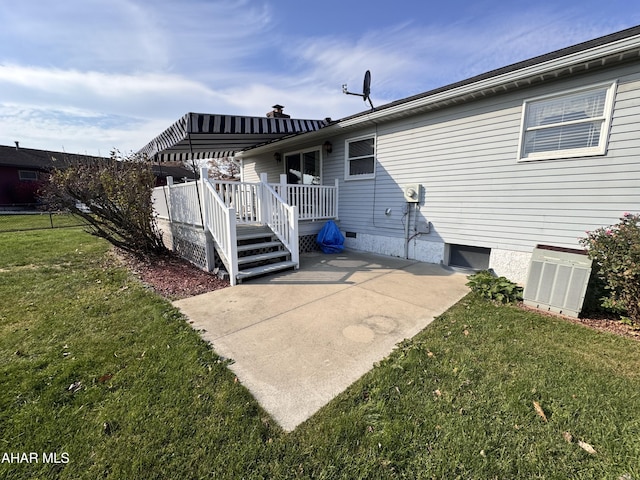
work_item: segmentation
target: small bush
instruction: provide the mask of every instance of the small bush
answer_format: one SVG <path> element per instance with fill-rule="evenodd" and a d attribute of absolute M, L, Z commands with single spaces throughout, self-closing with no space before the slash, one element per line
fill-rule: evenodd
<path fill-rule="evenodd" d="M 625 213 L 617 224 L 607 227 L 603 227 L 591 232 L 586 232 L 588 237 L 580 239 L 580 243 L 587 248 L 588 254 L 594 263 L 593 267 L 595 274 L 604 284 L 605 296 L 601 298 L 603 307 L 627 315 L 630 322 L 634 324 L 640 324 L 640 214 Z"/>
<path fill-rule="evenodd" d="M 502 303 L 511 303 L 522 300 L 522 288 L 513 282 L 502 276 L 497 277 L 488 271 L 482 271 L 468 277 L 469 282 L 466 285 L 470 287 L 472 291 L 479 293 L 482 297 Z"/>

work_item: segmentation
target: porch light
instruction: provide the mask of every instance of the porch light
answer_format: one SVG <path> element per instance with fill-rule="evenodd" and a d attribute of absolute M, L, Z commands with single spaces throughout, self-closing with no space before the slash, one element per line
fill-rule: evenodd
<path fill-rule="evenodd" d="M 332 151 L 332 146 L 331 142 L 327 141 L 325 141 L 323 145 L 324 152 L 329 155 Z"/>
<path fill-rule="evenodd" d="M 275 152 L 273 156 L 275 160 L 277 163 L 281 163 L 282 158 L 280 153 L 279 152 Z"/>

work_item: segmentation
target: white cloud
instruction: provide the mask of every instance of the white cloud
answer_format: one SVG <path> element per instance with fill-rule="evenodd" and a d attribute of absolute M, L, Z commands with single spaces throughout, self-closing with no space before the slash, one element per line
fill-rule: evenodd
<path fill-rule="evenodd" d="M 283 104 L 291 116 L 308 118 L 343 117 L 369 108 L 360 98 L 342 95 L 340 86 L 346 82 L 352 92 L 360 92 L 364 70 L 372 71 L 372 100 L 376 106 L 600 35 L 629 26 L 578 15 L 574 10 L 558 15 L 560 7 L 546 8 L 534 7 L 518 12 L 475 18 L 456 17 L 456 23 L 431 24 L 417 20 L 362 32 L 351 31 L 333 32 L 323 37 L 290 37 L 285 29 L 275 30 L 274 11 L 282 6 L 249 0 L 229 1 L 191 0 L 187 2 L 127 0 L 67 0 L 63 2 L 34 1 L 0 4 L 0 115 L 0 143 L 10 144 L 15 140 L 26 140 L 47 149 L 63 143 L 66 148 L 95 154 L 115 147 L 125 150 L 140 148 L 188 111 L 253 115 L 264 115 L 274 103 Z"/>
<path fill-rule="evenodd" d="M 514 12 L 480 18 L 465 18 L 461 16 L 452 24 L 427 25 L 411 22 L 365 33 L 355 38 L 347 34 L 306 39 L 290 52 L 298 63 L 308 86 L 315 82 L 327 89 L 348 82 L 349 90 L 357 93 L 361 91 L 364 71 L 370 70 L 372 74 L 371 95 L 375 105 L 403 98 L 439 87 L 523 60 L 625 28 L 627 24 L 612 21 L 602 22 L 598 17 L 580 21 L 580 12 L 566 10 L 561 14 L 558 8 L 532 6 Z"/>

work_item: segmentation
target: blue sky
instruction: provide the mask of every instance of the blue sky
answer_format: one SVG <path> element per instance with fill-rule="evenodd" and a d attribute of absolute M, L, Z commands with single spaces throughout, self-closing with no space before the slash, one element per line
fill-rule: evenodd
<path fill-rule="evenodd" d="M 114 147 L 123 152 L 136 151 L 187 112 L 234 114 L 264 116 L 276 102 L 285 106 L 285 112 L 297 118 L 341 118 L 367 109 L 360 98 L 342 94 L 341 85 L 347 83 L 350 91 L 360 91 L 365 70 L 372 72 L 371 98 L 376 106 L 590 39 L 640 24 L 640 7 L 627 0 L 540 0 L 535 2 L 486 0 L 402 1 L 202 0 L 25 0 L 17 1 L 0 0 L 0 145 L 10 145 L 19 140 L 20 146 L 106 156 Z"/>

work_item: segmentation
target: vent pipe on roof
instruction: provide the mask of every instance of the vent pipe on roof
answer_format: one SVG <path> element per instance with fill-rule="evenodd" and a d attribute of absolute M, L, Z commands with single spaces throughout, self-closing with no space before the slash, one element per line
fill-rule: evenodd
<path fill-rule="evenodd" d="M 16 150 L 19 150 L 19 142 L 17 141 L 15 141 Z"/>
<path fill-rule="evenodd" d="M 284 114 L 283 111 L 284 106 L 277 104 L 272 107 L 273 109 L 272 111 L 267 113 L 266 116 L 269 118 L 290 118 L 290 115 Z"/>

